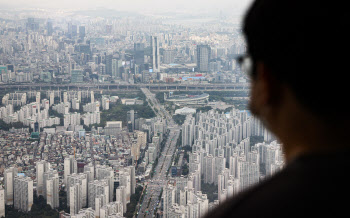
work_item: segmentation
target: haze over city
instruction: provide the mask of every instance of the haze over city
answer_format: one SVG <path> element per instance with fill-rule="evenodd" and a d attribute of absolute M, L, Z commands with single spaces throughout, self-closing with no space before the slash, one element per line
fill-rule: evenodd
<path fill-rule="evenodd" d="M 191 1 L 179 0 L 172 1 L 168 0 L 151 0 L 147 1 L 139 0 L 123 1 L 117 0 L 105 0 L 101 1 L 97 0 L 76 0 L 72 1 L 66 0 L 54 0 L 50 1 L 42 0 L 32 0 L 28 1 L 24 0 L 19 0 L 11 1 L 1 0 L 0 5 L 4 8 L 10 8 L 23 9 L 28 8 L 55 9 L 82 10 L 101 8 L 113 9 L 120 11 L 126 11 L 142 13 L 147 12 L 153 12 L 164 13 L 168 12 L 172 13 L 182 11 L 190 13 L 191 12 L 201 12 L 210 13 L 222 10 L 226 13 L 243 13 L 245 9 L 252 0 L 231 0 L 233 1 L 223 0 L 212 1 L 210 0 L 195 0 Z"/>

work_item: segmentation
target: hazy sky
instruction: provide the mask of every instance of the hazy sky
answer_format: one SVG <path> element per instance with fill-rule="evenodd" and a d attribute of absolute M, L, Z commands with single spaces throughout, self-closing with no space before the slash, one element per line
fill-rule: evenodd
<path fill-rule="evenodd" d="M 45 8 L 68 9 L 66 8 L 75 9 L 90 9 L 98 7 L 102 7 L 107 8 L 125 11 L 133 11 L 137 12 L 150 11 L 180 11 L 184 10 L 189 11 L 213 11 L 213 12 L 221 10 L 225 12 L 236 11 L 244 11 L 246 7 L 252 0 L 0 0 L 0 8 L 6 7 L 27 8 Z"/>

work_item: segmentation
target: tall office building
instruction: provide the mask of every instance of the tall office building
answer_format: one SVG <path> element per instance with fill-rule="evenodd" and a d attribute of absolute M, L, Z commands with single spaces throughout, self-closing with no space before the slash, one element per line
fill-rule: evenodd
<path fill-rule="evenodd" d="M 151 44 L 152 52 L 151 59 L 153 72 L 159 72 L 160 68 L 160 59 L 159 48 L 159 44 L 158 37 L 154 36 L 151 36 Z"/>
<path fill-rule="evenodd" d="M 73 38 L 77 37 L 78 30 L 77 25 L 73 25 L 71 26 L 72 28 L 72 32 L 71 33 Z"/>
<path fill-rule="evenodd" d="M 47 35 L 50 36 L 51 36 L 53 32 L 53 28 L 52 21 L 47 21 Z"/>
<path fill-rule="evenodd" d="M 16 176 L 14 180 L 14 191 L 15 189 L 14 196 L 14 208 L 21 211 L 28 212 L 30 211 L 33 204 L 33 180 L 28 177 L 26 177 L 22 175 L 18 176 Z"/>
<path fill-rule="evenodd" d="M 77 162 L 72 154 L 69 158 L 65 158 L 64 163 L 64 183 L 66 186 L 66 188 L 70 188 L 67 185 L 67 179 L 70 174 L 77 173 Z"/>
<path fill-rule="evenodd" d="M 211 49 L 209 45 L 197 45 L 197 65 L 198 71 L 203 72 L 208 72 L 209 70 L 209 64 L 211 53 Z"/>
<path fill-rule="evenodd" d="M 47 162 L 43 160 L 36 163 L 36 171 L 37 189 L 37 194 L 38 196 L 41 195 L 45 197 L 44 192 L 45 187 L 44 186 L 44 173 L 49 171 L 50 167 L 50 163 Z"/>
<path fill-rule="evenodd" d="M 112 77 L 115 78 L 121 78 L 121 73 L 122 61 L 117 59 L 112 59 Z"/>
<path fill-rule="evenodd" d="M 105 64 L 106 62 L 105 67 L 105 73 L 112 76 L 112 67 L 113 55 L 109 54 L 105 56 Z"/>
<path fill-rule="evenodd" d="M 0 185 L 0 217 L 5 217 L 5 191 Z"/>
<path fill-rule="evenodd" d="M 79 35 L 80 39 L 84 39 L 85 35 L 86 35 L 85 26 L 79 26 Z"/>
<path fill-rule="evenodd" d="M 106 32 L 107 34 L 111 34 L 112 32 L 113 26 L 111 25 L 106 25 Z"/>
<path fill-rule="evenodd" d="M 27 21 L 26 25 L 27 29 L 27 30 L 38 31 L 39 29 L 39 21 L 38 23 L 37 19 L 33 18 L 28 18 Z"/>
<path fill-rule="evenodd" d="M 66 34 L 68 38 L 71 38 L 72 36 L 72 23 L 70 22 L 69 21 Z"/>
<path fill-rule="evenodd" d="M 132 132 L 136 129 L 136 121 L 138 118 L 138 113 L 133 110 L 131 110 L 127 112 L 127 120 L 128 124 L 130 121 L 131 125 L 131 129 L 130 127 L 129 131 Z"/>
<path fill-rule="evenodd" d="M 134 43 L 134 63 L 140 67 L 144 64 L 144 44 L 142 43 Z M 143 70 L 142 68 L 141 70 Z"/>
<path fill-rule="evenodd" d="M 8 205 L 13 205 L 14 193 L 14 179 L 16 175 L 17 177 L 18 169 L 15 167 L 11 167 L 7 169 L 5 169 L 4 174 L 4 178 L 5 196 L 5 204 Z"/>
<path fill-rule="evenodd" d="M 83 83 L 83 78 L 84 78 L 82 70 L 72 70 L 71 73 L 71 83 Z"/>
<path fill-rule="evenodd" d="M 52 208 L 58 208 L 59 206 L 59 177 L 58 172 L 54 170 L 50 170 L 50 171 L 44 173 L 44 191 L 43 195 L 47 202 L 51 207 Z"/>

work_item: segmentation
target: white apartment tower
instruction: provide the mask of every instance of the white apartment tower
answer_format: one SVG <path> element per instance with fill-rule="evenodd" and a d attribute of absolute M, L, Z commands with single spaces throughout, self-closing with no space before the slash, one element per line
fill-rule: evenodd
<path fill-rule="evenodd" d="M 102 96 L 102 106 L 103 110 L 109 110 L 109 106 L 110 100 L 108 96 Z"/>
<path fill-rule="evenodd" d="M 94 95 L 94 91 L 91 91 L 90 96 L 91 94 L 91 103 L 94 103 L 95 102 Z"/>
<path fill-rule="evenodd" d="M 121 202 L 123 207 L 123 211 L 126 211 L 127 208 L 126 207 L 127 203 L 126 198 L 126 187 L 124 186 L 119 186 L 116 190 L 116 200 L 117 202 Z"/>
<path fill-rule="evenodd" d="M 5 200 L 5 204 L 8 205 L 13 205 L 14 201 L 14 179 L 16 175 L 17 177 L 18 169 L 15 167 L 11 167 L 7 169 L 5 169 L 4 174 Z"/>
<path fill-rule="evenodd" d="M 25 212 L 29 212 L 31 209 L 33 202 L 33 180 L 28 177 L 26 177 L 22 175 L 18 176 L 16 176 L 14 180 L 14 188 L 15 192 L 14 193 L 14 208 Z"/>
<path fill-rule="evenodd" d="M 96 179 L 99 180 L 105 179 L 107 181 L 109 188 L 109 193 L 113 193 L 110 195 L 109 196 L 109 201 L 106 203 L 112 202 L 113 200 L 114 181 L 114 170 L 110 167 L 103 165 L 97 165 L 96 168 Z"/>
<path fill-rule="evenodd" d="M 5 217 L 5 191 L 0 185 L 0 217 Z"/>
<path fill-rule="evenodd" d="M 45 197 L 44 194 L 44 173 L 48 171 L 49 171 L 50 167 L 50 163 L 47 162 L 43 160 L 36 163 L 36 171 L 37 189 L 37 194 L 38 196 L 41 195 Z"/>
<path fill-rule="evenodd" d="M 164 188 L 163 195 L 163 202 L 164 208 L 163 210 L 164 214 L 164 218 L 168 218 L 169 217 L 168 213 L 170 208 L 171 208 L 174 203 L 175 205 L 175 187 L 169 184 Z"/>
<path fill-rule="evenodd" d="M 40 104 L 40 99 L 41 101 L 40 97 L 41 99 L 41 94 L 42 93 L 38 92 L 36 94 L 36 103 L 39 104 Z"/>
<path fill-rule="evenodd" d="M 68 189 L 67 183 L 67 179 L 68 175 L 72 174 L 73 173 L 77 173 L 77 162 L 74 157 L 75 156 L 71 155 L 70 156 L 69 158 L 65 158 L 64 163 L 64 183 Z"/>
<path fill-rule="evenodd" d="M 66 92 L 64 92 L 63 97 L 63 102 L 66 103 L 68 102 L 68 93 Z"/>
<path fill-rule="evenodd" d="M 87 191 L 88 187 L 87 180 L 87 175 L 83 173 L 78 174 L 74 173 L 75 174 L 68 175 L 67 178 L 67 191 L 68 189 L 67 198 L 67 203 L 71 208 L 71 213 L 75 214 L 81 209 L 87 205 Z"/>
<path fill-rule="evenodd" d="M 54 92 L 50 92 L 50 98 L 49 96 L 50 100 L 49 98 L 50 102 L 50 106 L 54 105 Z"/>
<path fill-rule="evenodd" d="M 43 195 L 46 200 L 47 200 L 47 204 L 48 204 L 53 208 L 58 208 L 59 206 L 59 176 L 57 171 L 51 170 L 45 173 L 44 174 L 44 191 Z"/>
<path fill-rule="evenodd" d="M 89 164 L 84 166 L 84 172 L 87 176 L 87 181 L 89 184 L 92 180 L 93 182 L 95 177 L 95 172 L 94 167 L 91 162 L 90 164 L 89 162 Z"/>
<path fill-rule="evenodd" d="M 89 201 L 88 202 L 88 206 L 91 207 L 96 210 L 96 200 L 97 198 L 101 198 L 100 204 L 99 206 L 101 207 L 108 203 L 109 203 L 109 195 L 110 197 L 109 186 L 107 180 L 96 180 L 91 182 L 90 181 L 88 188 L 88 197 Z M 112 195 L 113 198 L 113 192 L 111 195 Z"/>
<path fill-rule="evenodd" d="M 81 192 L 80 193 L 81 188 L 79 183 L 77 183 L 69 187 L 69 194 L 66 195 L 69 196 L 68 206 L 70 207 L 70 214 L 73 215 L 77 214 L 82 207 L 80 199 L 82 197 L 80 196 Z"/>

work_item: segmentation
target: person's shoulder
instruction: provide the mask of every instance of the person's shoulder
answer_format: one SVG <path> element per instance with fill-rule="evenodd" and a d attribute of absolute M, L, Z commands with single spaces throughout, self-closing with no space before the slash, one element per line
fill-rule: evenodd
<path fill-rule="evenodd" d="M 247 190 L 242 192 L 220 204 L 217 208 L 208 213 L 207 217 L 231 217 L 235 216 L 242 217 L 259 217 L 267 215 L 270 217 L 280 217 L 282 212 L 283 217 L 288 217 L 302 213 L 315 215 L 321 213 L 321 218 L 326 214 L 330 214 L 334 217 L 342 211 L 342 205 L 341 196 L 349 194 L 349 190 L 345 184 L 346 179 L 346 174 L 341 172 L 346 166 L 350 166 L 350 161 L 342 161 L 339 156 L 337 158 L 309 157 L 304 157 L 295 161 L 273 176 L 267 179 Z M 333 173 L 333 177 L 329 175 Z M 288 214 L 284 213 L 288 210 Z"/>
<path fill-rule="evenodd" d="M 259 213 L 270 208 L 279 206 L 275 204 L 280 204 L 282 200 L 281 198 L 288 198 L 289 193 L 291 189 L 289 189 L 293 181 L 289 180 L 291 172 L 288 170 L 282 170 L 282 171 L 260 183 L 238 194 L 222 203 L 216 208 L 212 211 L 208 213 L 207 217 L 222 217 L 233 216 L 246 217 L 252 216 L 252 214 Z"/>

